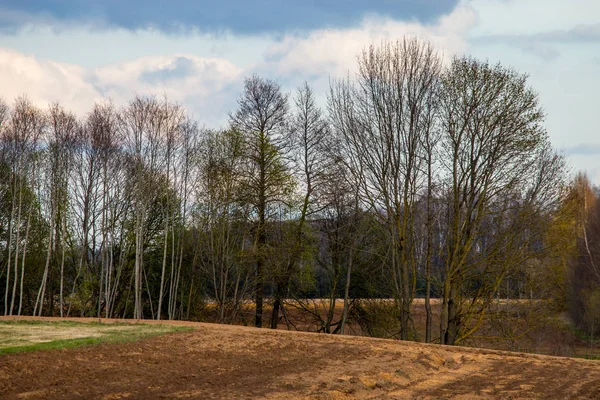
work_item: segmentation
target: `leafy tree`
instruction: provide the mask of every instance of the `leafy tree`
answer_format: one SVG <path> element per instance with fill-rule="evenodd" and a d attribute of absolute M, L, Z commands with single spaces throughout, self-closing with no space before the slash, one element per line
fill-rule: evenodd
<path fill-rule="evenodd" d="M 286 136 L 287 132 L 288 104 L 287 96 L 281 93 L 280 85 L 270 80 L 262 79 L 255 75 L 245 80 L 244 89 L 238 101 L 239 109 L 230 116 L 231 125 L 243 135 L 245 159 L 245 167 L 241 174 L 243 183 L 241 190 L 242 200 L 253 207 L 250 216 L 254 225 L 254 255 L 256 260 L 255 271 L 255 326 L 262 327 L 263 321 L 263 310 L 266 254 L 268 245 L 268 221 L 277 214 L 277 205 L 288 202 L 294 186 L 294 181 L 288 163 L 284 157 L 288 150 Z"/>
<path fill-rule="evenodd" d="M 535 92 L 527 86 L 527 77 L 500 65 L 493 66 L 467 57 L 454 58 L 442 78 L 441 112 L 442 135 L 440 148 L 447 204 L 445 242 L 445 264 L 440 332 L 440 343 L 455 344 L 472 334 L 477 329 L 485 314 L 486 307 L 506 273 L 530 256 L 526 234 L 530 226 L 532 214 L 531 207 L 546 197 L 547 191 L 557 186 L 556 175 L 545 172 L 536 161 L 545 154 L 548 140 L 542 125 L 544 115 Z M 532 189 L 527 185 L 538 180 L 542 182 Z M 475 325 L 467 328 L 473 318 Z"/>

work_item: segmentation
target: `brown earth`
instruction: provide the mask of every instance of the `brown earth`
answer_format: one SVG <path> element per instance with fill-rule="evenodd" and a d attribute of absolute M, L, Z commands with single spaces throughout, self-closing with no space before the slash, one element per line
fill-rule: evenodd
<path fill-rule="evenodd" d="M 65 398 L 106 399 L 188 398 L 207 399 L 355 399 L 531 399 L 600 398 L 600 361 L 595 361 L 468 348 L 429 345 L 380 339 L 258 329 L 236 326 L 183 322 L 172 322 L 178 325 L 194 326 L 194 331 L 175 333 L 131 343 L 95 345 L 71 349 L 0 355 L 0 399 L 61 399 Z"/>

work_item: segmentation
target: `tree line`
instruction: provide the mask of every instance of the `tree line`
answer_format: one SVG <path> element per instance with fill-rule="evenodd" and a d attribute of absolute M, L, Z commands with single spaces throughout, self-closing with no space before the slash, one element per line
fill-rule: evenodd
<path fill-rule="evenodd" d="M 559 299 L 560 307 L 567 307 L 573 265 L 570 251 L 589 250 L 575 242 L 593 227 L 582 218 L 577 186 L 568 186 L 564 158 L 553 149 L 543 126 L 544 113 L 526 76 L 506 67 L 467 57 L 456 57 L 446 64 L 431 45 L 412 38 L 366 47 L 358 57 L 357 75 L 331 81 L 324 108 L 308 83 L 287 95 L 277 82 L 254 75 L 246 79 L 235 109 L 223 129 L 204 129 L 188 115 L 184 106 L 156 96 L 137 96 L 122 108 L 108 101 L 97 103 L 82 120 L 56 102 L 43 111 L 25 97 L 0 105 L 0 287 L 5 315 L 76 315 L 132 318 L 187 319 L 208 318 L 225 324 L 240 321 L 277 328 L 281 321 L 293 327 L 290 306 L 311 315 L 324 333 L 344 333 L 349 321 L 362 315 L 361 299 L 391 299 L 399 339 L 413 339 L 421 334 L 414 327 L 412 304 L 415 297 L 424 297 L 426 313 L 424 340 L 457 345 L 477 332 L 492 303 L 500 298 Z M 432 298 L 440 299 L 439 315 L 432 311 Z M 598 265 L 591 249 L 585 265 Z M 338 301 L 344 304 L 341 313 L 335 310 Z"/>

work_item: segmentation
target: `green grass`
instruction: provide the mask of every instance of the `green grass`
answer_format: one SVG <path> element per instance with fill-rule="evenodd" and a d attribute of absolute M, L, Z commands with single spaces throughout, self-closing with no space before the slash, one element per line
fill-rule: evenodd
<path fill-rule="evenodd" d="M 600 360 L 600 356 L 584 355 L 580 356 L 576 356 L 576 358 L 581 358 L 589 360 Z"/>
<path fill-rule="evenodd" d="M 65 349 L 101 343 L 117 343 L 134 341 L 174 332 L 188 331 L 194 329 L 189 327 L 181 327 L 166 325 L 154 325 L 139 323 L 135 324 L 123 323 L 104 323 L 92 322 L 88 323 L 69 321 L 58 321 L 54 322 L 40 321 L 0 321 L 0 354 L 46 350 Z"/>

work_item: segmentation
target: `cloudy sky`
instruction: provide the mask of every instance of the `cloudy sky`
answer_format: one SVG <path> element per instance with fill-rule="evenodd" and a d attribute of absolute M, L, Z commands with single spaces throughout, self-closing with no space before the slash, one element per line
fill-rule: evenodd
<path fill-rule="evenodd" d="M 600 184 L 600 124 L 597 117 L 600 112 L 600 1 L 596 0 L 264 0 L 171 0 L 167 2 L 144 0 L 0 0 L 0 96 L 9 101 L 24 93 L 41 106 L 56 100 L 83 116 L 95 101 L 109 97 L 118 105 L 124 104 L 135 94 L 165 94 L 171 99 L 184 103 L 195 117 L 209 127 L 223 124 L 229 112 L 235 108 L 244 77 L 254 73 L 277 80 L 290 92 L 305 80 L 324 95 L 330 78 L 353 73 L 357 54 L 365 45 L 409 35 L 429 40 L 449 59 L 455 54 L 466 54 L 511 66 L 527 74 L 547 113 L 546 126 L 555 146 L 568 156 L 573 171 L 585 170 L 596 184 Z"/>

